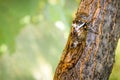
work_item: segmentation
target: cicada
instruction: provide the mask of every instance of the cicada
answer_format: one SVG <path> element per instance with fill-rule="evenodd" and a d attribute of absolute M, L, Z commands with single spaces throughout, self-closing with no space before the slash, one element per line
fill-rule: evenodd
<path fill-rule="evenodd" d="M 56 80 L 55 78 L 57 78 L 57 80 L 64 80 L 65 79 L 60 79 L 63 77 L 61 76 L 67 73 L 67 72 L 74 68 L 80 58 L 84 52 L 84 51 L 86 44 L 87 35 L 89 30 L 90 30 L 89 27 L 88 28 L 90 22 L 81 20 L 82 19 L 75 19 L 72 24 L 71 30 L 69 35 L 67 43 L 65 49 L 63 50 L 62 57 L 61 56 L 60 61 L 57 67 L 55 75 L 54 74 L 54 80 Z"/>

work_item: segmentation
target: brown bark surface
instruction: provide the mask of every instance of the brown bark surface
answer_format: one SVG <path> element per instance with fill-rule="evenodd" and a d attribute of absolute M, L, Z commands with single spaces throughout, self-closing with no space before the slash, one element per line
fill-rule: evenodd
<path fill-rule="evenodd" d="M 63 51 L 62 56 L 58 65 L 54 76 L 54 80 L 108 80 L 113 67 L 113 65 L 115 61 L 115 50 L 117 43 L 118 39 L 120 36 L 120 26 L 119 28 L 120 18 L 119 12 L 120 7 L 118 4 L 120 1 L 118 0 L 81 0 L 81 2 L 78 9 L 76 14 L 76 18 L 73 21 L 73 22 L 66 46 L 64 50 Z M 116 15 L 118 18 L 116 21 Z M 117 15 L 117 10 L 118 10 L 118 14 Z"/>

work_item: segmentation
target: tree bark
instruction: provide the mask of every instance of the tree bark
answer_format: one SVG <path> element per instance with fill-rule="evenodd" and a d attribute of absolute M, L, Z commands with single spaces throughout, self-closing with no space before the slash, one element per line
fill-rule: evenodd
<path fill-rule="evenodd" d="M 118 39 L 120 36 L 120 12 L 120 1 L 118 0 L 81 0 L 81 2 L 77 11 L 75 19 L 74 19 L 65 49 L 63 51 L 62 56 L 58 65 L 55 72 L 54 79 L 55 80 L 108 80 L 112 70 L 114 62 L 115 62 L 115 50 L 117 43 Z M 116 18 L 117 15 L 117 20 Z"/>

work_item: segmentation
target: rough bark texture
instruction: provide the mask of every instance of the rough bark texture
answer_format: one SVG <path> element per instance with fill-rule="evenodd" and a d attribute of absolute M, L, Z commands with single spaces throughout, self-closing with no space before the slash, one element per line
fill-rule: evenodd
<path fill-rule="evenodd" d="M 120 12 L 120 0 L 81 0 L 81 2 L 77 11 L 75 20 L 73 22 L 68 40 L 68 41 L 64 50 L 61 58 L 57 68 L 54 76 L 54 80 L 108 80 L 113 67 L 114 61 L 115 63 L 115 50 L 117 43 L 118 39 L 120 36 Z M 118 9 L 118 14 L 117 12 Z M 116 18 L 117 15 L 117 20 Z M 119 2 L 119 6 L 118 4 Z"/>

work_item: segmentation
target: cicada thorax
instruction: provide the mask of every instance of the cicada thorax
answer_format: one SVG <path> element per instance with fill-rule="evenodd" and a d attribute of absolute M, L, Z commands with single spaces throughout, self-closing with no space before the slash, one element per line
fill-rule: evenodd
<path fill-rule="evenodd" d="M 76 40 L 74 41 L 78 41 L 78 43 L 86 40 L 86 37 L 88 32 L 86 31 L 88 31 L 88 27 L 86 22 L 79 20 L 75 21 L 74 21 L 72 25 L 72 35 L 74 38 L 72 38 Z M 75 38 L 75 37 L 76 37 L 77 38 Z"/>

